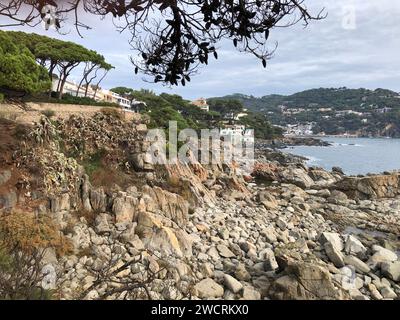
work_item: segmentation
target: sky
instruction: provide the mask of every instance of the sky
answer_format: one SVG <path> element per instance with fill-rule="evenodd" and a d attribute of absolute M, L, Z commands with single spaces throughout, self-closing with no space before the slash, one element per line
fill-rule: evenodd
<path fill-rule="evenodd" d="M 274 29 L 271 33 L 269 41 L 272 48 L 279 43 L 272 59 L 268 61 L 267 68 L 263 68 L 261 62 L 251 55 L 237 51 L 230 42 L 219 43 L 219 60 L 210 59 L 209 65 L 200 69 L 199 74 L 193 77 L 191 82 L 184 87 L 170 87 L 159 84 L 143 82 L 143 75 L 135 75 L 129 57 L 138 54 L 132 51 L 128 42 L 130 38 L 129 30 L 118 34 L 110 18 L 102 21 L 97 18 L 90 18 L 89 24 L 94 28 L 83 32 L 84 38 L 80 38 L 73 27 L 66 26 L 67 34 L 61 35 L 54 31 L 45 31 L 41 25 L 34 28 L 20 27 L 14 29 L 42 34 L 79 43 L 104 55 L 107 61 L 116 67 L 105 79 L 101 85 L 105 88 L 120 86 L 151 89 L 157 93 L 165 92 L 178 94 L 187 99 L 221 96 L 236 93 L 258 96 L 270 94 L 290 94 L 304 90 L 321 87 L 384 88 L 400 92 L 400 25 L 398 21 L 400 14 L 400 1 L 384 0 L 304 0 L 310 11 L 316 14 L 323 8 L 328 15 L 324 20 L 311 22 L 306 28 L 300 24 L 293 27 Z M 78 78 L 77 73 L 73 77 Z"/>

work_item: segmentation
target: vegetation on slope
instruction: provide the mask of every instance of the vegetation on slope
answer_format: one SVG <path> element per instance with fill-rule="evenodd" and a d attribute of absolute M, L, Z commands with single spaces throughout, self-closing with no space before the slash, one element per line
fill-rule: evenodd
<path fill-rule="evenodd" d="M 364 88 L 356 89 L 343 88 L 322 88 L 309 90 L 286 96 L 280 95 L 267 95 L 260 98 L 238 94 L 224 97 L 219 99 L 236 99 L 242 102 L 245 107 L 255 112 L 266 114 L 271 122 L 276 125 L 285 126 L 289 124 L 296 124 L 315 123 L 313 130 L 317 133 L 335 134 L 352 133 L 364 136 L 383 136 L 400 137 L 400 95 L 396 92 L 384 89 L 369 90 Z"/>

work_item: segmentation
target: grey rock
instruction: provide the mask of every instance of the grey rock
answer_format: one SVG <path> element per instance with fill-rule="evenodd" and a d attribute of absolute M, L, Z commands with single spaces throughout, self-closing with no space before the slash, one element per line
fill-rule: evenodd
<path fill-rule="evenodd" d="M 369 266 L 355 256 L 346 256 L 344 260 L 345 264 L 347 264 L 355 267 L 356 271 L 360 273 L 366 274 L 367 273 L 371 270 Z"/>
<path fill-rule="evenodd" d="M 244 264 L 243 263 L 239 263 L 236 268 L 235 273 L 235 277 L 240 280 L 243 281 L 248 281 L 251 279 L 251 275 L 250 274 L 247 270 Z"/>
<path fill-rule="evenodd" d="M 344 261 L 344 257 L 342 253 L 330 242 L 326 242 L 324 245 L 324 248 L 327 255 L 329 259 L 335 266 L 335 267 L 340 268 L 344 266 L 345 265 Z"/>
<path fill-rule="evenodd" d="M 323 245 L 327 242 L 331 243 L 337 250 L 342 251 L 344 247 L 343 242 L 341 239 L 339 234 L 337 233 L 327 232 L 323 232 L 320 237 L 320 241 Z"/>
<path fill-rule="evenodd" d="M 348 198 L 346 194 L 342 192 L 337 190 L 333 190 L 327 200 L 330 203 L 336 204 L 345 205 L 348 203 Z"/>
<path fill-rule="evenodd" d="M 286 220 L 285 222 L 282 218 L 278 218 L 276 222 L 276 224 L 282 231 L 286 230 L 287 226 Z"/>
<path fill-rule="evenodd" d="M 381 268 L 382 274 L 386 276 L 394 281 L 400 281 L 400 261 L 396 261 L 394 262 L 385 262 L 381 263 Z"/>
<path fill-rule="evenodd" d="M 367 250 L 363 244 L 355 237 L 353 235 L 349 235 L 346 237 L 345 248 L 346 249 L 344 249 L 347 254 L 354 255 L 363 255 L 365 254 Z"/>
<path fill-rule="evenodd" d="M 239 291 L 243 289 L 243 285 L 237 280 L 233 277 L 227 274 L 225 274 L 224 277 L 224 282 L 227 288 L 234 293 L 238 293 Z"/>
<path fill-rule="evenodd" d="M 218 233 L 222 239 L 227 240 L 229 237 L 229 232 L 226 228 L 222 228 L 224 229 L 221 229 Z"/>
<path fill-rule="evenodd" d="M 396 294 L 391 288 L 384 286 L 380 291 L 382 295 L 385 299 L 393 299 L 397 298 L 397 296 Z"/>
<path fill-rule="evenodd" d="M 384 262 L 382 261 L 392 262 L 398 260 L 398 257 L 396 253 L 390 250 L 377 245 L 374 245 L 373 244 L 372 249 L 374 253 L 373 258 L 375 255 L 375 259 Z"/>
<path fill-rule="evenodd" d="M 220 255 L 221 256 L 227 258 L 231 258 L 235 256 L 235 255 L 227 246 L 223 245 L 217 245 L 217 249 Z"/>
<path fill-rule="evenodd" d="M 264 250 L 265 252 L 264 260 L 265 258 L 264 267 L 265 271 L 274 271 L 279 268 L 278 264 L 275 257 L 274 252 L 270 249 L 268 248 Z"/>
<path fill-rule="evenodd" d="M 273 226 L 271 225 L 261 231 L 260 234 L 266 238 L 267 242 L 272 244 L 276 242 L 277 241 L 276 232 Z"/>
<path fill-rule="evenodd" d="M 224 295 L 224 291 L 223 287 L 210 278 L 207 278 L 202 280 L 194 286 L 194 295 L 195 295 L 201 298 L 216 298 L 221 297 Z"/>
<path fill-rule="evenodd" d="M 245 286 L 243 290 L 243 295 L 242 295 L 244 300 L 260 300 L 261 298 L 261 294 L 255 289 L 251 287 Z"/>

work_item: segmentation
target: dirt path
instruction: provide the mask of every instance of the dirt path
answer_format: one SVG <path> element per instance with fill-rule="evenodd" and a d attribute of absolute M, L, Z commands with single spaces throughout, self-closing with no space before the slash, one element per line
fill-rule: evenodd
<path fill-rule="evenodd" d="M 11 104 L 0 104 L 0 117 L 4 117 L 24 123 L 29 124 L 36 122 L 40 119 L 41 115 L 44 110 L 53 110 L 55 113 L 54 119 L 61 118 L 63 119 L 68 118 L 73 114 L 80 115 L 87 117 L 91 117 L 97 112 L 99 112 L 103 107 L 94 106 L 78 105 L 59 104 L 47 103 L 27 103 L 26 108 L 23 108 L 22 106 Z M 123 111 L 125 115 L 125 119 L 128 120 L 138 119 L 140 115 L 136 113 Z"/>

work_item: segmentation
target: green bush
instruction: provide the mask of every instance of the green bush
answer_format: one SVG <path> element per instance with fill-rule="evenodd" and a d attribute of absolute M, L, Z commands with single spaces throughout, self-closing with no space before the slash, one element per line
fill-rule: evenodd
<path fill-rule="evenodd" d="M 0 30 L 0 88 L 2 88 L 4 92 L 17 92 L 27 94 L 47 91 L 51 86 L 51 82 L 47 70 L 36 63 L 34 55 L 29 51 L 27 47 L 22 44 L 15 41 L 4 32 Z"/>
<path fill-rule="evenodd" d="M 60 100 L 56 97 L 58 93 L 53 92 L 51 97 L 43 94 L 27 96 L 23 98 L 23 101 L 28 102 L 46 103 L 61 104 L 68 104 L 85 105 L 92 106 L 107 107 L 111 107 L 120 108 L 119 104 L 104 102 L 100 102 L 93 99 L 89 97 L 77 97 L 67 93 L 63 95 L 62 99 Z"/>

